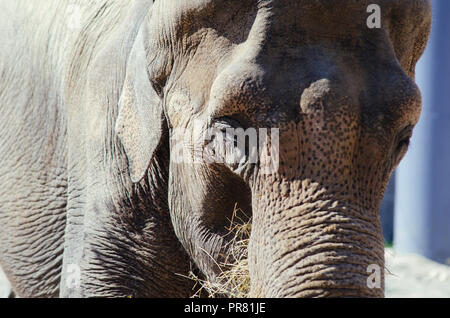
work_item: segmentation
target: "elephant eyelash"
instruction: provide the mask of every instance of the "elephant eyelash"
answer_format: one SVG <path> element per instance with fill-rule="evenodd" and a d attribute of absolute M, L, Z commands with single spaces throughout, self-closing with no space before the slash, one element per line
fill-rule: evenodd
<path fill-rule="evenodd" d="M 403 129 L 400 133 L 396 139 L 397 141 L 395 150 L 395 154 L 398 162 L 401 158 L 406 152 L 410 144 L 411 138 L 412 138 L 413 126 L 411 125 Z"/>
<path fill-rule="evenodd" d="M 397 149 L 402 150 L 404 148 L 405 148 L 409 147 L 410 143 L 410 138 L 406 138 L 402 140 L 398 143 L 397 148 Z"/>
<path fill-rule="evenodd" d="M 227 142 L 233 142 L 233 144 L 236 144 L 237 142 L 237 138 L 234 134 L 230 135 L 227 130 L 230 129 L 234 129 L 233 127 L 229 126 L 216 126 L 215 128 L 222 133 L 224 139 L 223 140 L 223 141 Z M 216 140 L 215 136 L 214 134 L 212 140 Z"/>
<path fill-rule="evenodd" d="M 224 129 L 224 130 L 228 128 L 233 129 L 239 128 L 243 128 L 243 127 L 240 122 L 240 121 L 234 118 L 226 116 L 227 117 L 221 117 L 217 119 L 214 120 L 214 125 L 219 129 Z"/>

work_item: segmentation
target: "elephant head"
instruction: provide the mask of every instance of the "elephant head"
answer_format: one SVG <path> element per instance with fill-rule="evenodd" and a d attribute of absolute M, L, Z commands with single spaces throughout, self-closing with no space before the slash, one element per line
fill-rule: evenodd
<path fill-rule="evenodd" d="M 406 152 L 413 128 L 418 121 L 421 110 L 421 97 L 414 80 L 415 65 L 424 50 L 430 28 L 431 10 L 429 0 L 408 1 L 376 0 L 381 10 L 380 28 L 369 28 L 367 8 L 374 1 L 270 0 L 225 1 L 221 0 L 156 0 L 140 29 L 128 60 L 125 84 L 121 94 L 116 130 L 126 151 L 132 180 L 137 183 L 143 178 L 157 149 L 163 146 L 170 148 L 169 201 L 172 221 L 177 237 L 201 271 L 211 280 L 219 274 L 221 260 L 227 251 L 226 228 L 236 203 L 252 217 L 252 231 L 248 249 L 252 296 L 281 297 L 326 296 L 383 296 L 384 249 L 378 211 L 385 187 L 392 172 Z M 367 283 L 371 268 L 379 268 L 381 285 L 374 288 Z"/>

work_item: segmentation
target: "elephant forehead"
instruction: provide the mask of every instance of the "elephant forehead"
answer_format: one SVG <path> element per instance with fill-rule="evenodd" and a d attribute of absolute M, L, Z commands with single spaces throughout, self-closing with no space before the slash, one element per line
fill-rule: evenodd
<path fill-rule="evenodd" d="M 203 108 L 217 116 L 228 116 L 244 110 L 249 113 L 268 113 L 267 117 L 273 118 L 272 110 L 280 116 L 289 118 L 322 110 L 334 110 L 341 106 L 356 112 L 368 113 L 367 118 L 373 118 L 380 114 L 394 122 L 406 113 L 414 115 L 410 122 L 415 123 L 418 112 L 416 90 L 403 72 L 412 77 L 417 48 L 414 42 L 429 12 L 429 0 L 396 1 L 392 0 L 362 1 L 343 0 L 339 1 L 311 0 L 296 1 L 282 0 L 265 1 L 249 0 L 236 1 L 182 0 L 155 1 L 157 9 L 155 21 L 169 28 L 169 33 L 164 27 L 158 29 L 160 39 L 171 36 L 165 43 L 173 44 L 174 66 L 169 78 L 171 94 L 183 86 L 190 92 L 189 103 L 194 99 L 204 102 L 198 107 L 191 107 L 196 112 Z M 382 7 L 383 30 L 369 30 L 366 24 L 368 14 L 367 7 L 375 1 Z M 415 19 L 421 19 L 421 26 L 401 36 L 391 35 L 390 28 L 397 29 L 410 24 Z M 172 104 L 185 111 L 186 100 L 177 96 Z M 414 16 L 407 17 L 412 13 L 421 13 Z M 410 105 L 415 112 L 408 112 Z M 358 109 L 359 104 L 367 107 Z"/>
<path fill-rule="evenodd" d="M 156 2 L 151 21 L 151 45 L 157 52 L 162 47 L 166 47 L 179 59 L 186 57 L 184 62 L 177 65 L 183 65 L 192 59 L 192 55 L 198 53 L 209 57 L 202 60 L 214 64 L 229 52 L 232 47 L 243 44 L 255 58 L 264 53 L 272 59 L 295 59 L 308 47 L 328 45 L 345 47 L 347 51 L 372 51 L 378 48 L 389 51 L 393 47 L 399 61 L 410 76 L 413 72 L 412 67 L 425 43 L 431 19 L 431 10 L 429 0 L 396 1 L 392 0 L 377 0 L 381 13 L 381 30 L 371 29 L 367 25 L 370 14 L 368 9 L 374 0 L 363 0 L 359 1 L 343 0 L 339 1 L 311 0 L 296 1 L 292 0 L 245 0 L 239 1 L 211 0 L 168 0 Z"/>
<path fill-rule="evenodd" d="M 357 1 L 351 0 L 330 1 L 326 0 L 243 0 L 236 1 L 217 0 L 162 0 L 156 1 L 154 10 L 162 18 L 159 22 L 166 23 L 169 28 L 177 24 L 185 30 L 206 23 L 210 26 L 233 21 L 235 17 L 244 14 L 249 15 L 256 10 L 260 13 L 270 11 L 270 21 L 275 28 L 287 26 L 293 31 L 293 26 L 304 28 L 326 29 L 329 33 L 344 29 L 348 31 L 366 27 L 367 18 L 370 12 L 369 8 L 374 4 L 379 5 L 383 20 L 395 20 L 401 24 L 415 24 L 420 19 L 430 14 L 431 10 L 430 0 L 410 0 L 406 1 L 390 0 L 361 0 Z"/>

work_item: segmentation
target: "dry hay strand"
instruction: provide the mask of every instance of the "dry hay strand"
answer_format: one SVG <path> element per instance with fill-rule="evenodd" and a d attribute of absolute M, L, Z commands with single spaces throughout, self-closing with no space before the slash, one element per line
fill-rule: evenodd
<path fill-rule="evenodd" d="M 196 274 L 191 271 L 188 278 L 195 281 L 197 286 L 198 290 L 192 297 L 204 297 L 203 291 L 207 293 L 208 297 L 213 298 L 221 297 L 234 298 L 245 298 L 249 297 L 250 287 L 250 278 L 248 266 L 248 247 L 251 230 L 251 220 L 236 204 L 235 206 L 229 228 L 227 228 L 228 232 L 224 237 L 232 236 L 226 246 L 229 251 L 228 255 L 225 255 L 225 260 L 220 264 L 218 264 L 222 271 L 215 282 L 199 278 Z"/>

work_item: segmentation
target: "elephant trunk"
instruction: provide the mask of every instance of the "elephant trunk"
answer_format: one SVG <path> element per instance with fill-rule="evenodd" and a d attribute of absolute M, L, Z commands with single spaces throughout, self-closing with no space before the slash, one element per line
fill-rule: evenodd
<path fill-rule="evenodd" d="M 344 199 L 337 200 L 336 195 L 330 196 L 327 188 L 306 180 L 276 183 L 269 191 L 253 191 L 253 218 L 252 233 L 249 248 L 249 261 L 251 281 L 251 296 L 278 297 L 384 297 L 384 247 L 379 217 L 376 209 L 370 210 L 356 207 Z"/>

